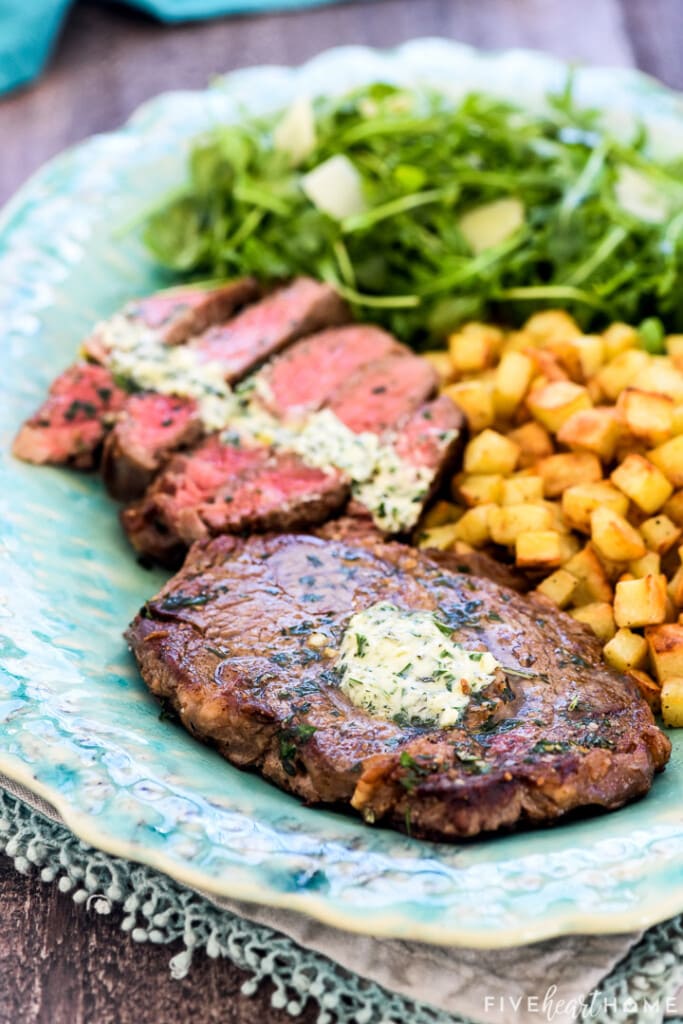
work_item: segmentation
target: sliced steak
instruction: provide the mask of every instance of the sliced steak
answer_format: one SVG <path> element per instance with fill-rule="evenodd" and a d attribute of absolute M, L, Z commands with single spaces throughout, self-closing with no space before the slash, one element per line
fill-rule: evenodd
<path fill-rule="evenodd" d="M 250 767 L 309 802 L 349 803 L 369 822 L 382 822 L 427 838 L 457 839 L 512 826 L 553 820 L 579 808 L 614 808 L 645 793 L 669 757 L 670 745 L 635 686 L 602 663 L 600 644 L 582 626 L 563 613 L 540 614 L 538 605 L 488 580 L 457 574 L 407 546 L 354 539 L 326 540 L 313 536 L 279 535 L 241 539 L 225 536 L 194 546 L 184 566 L 134 621 L 126 634 L 148 687 L 176 710 L 185 726 L 239 766 Z M 489 649 L 502 665 L 493 681 L 467 703 L 460 718 L 450 727 L 404 725 L 375 716 L 350 702 L 339 687 L 335 658 L 351 615 L 379 601 L 391 602 L 403 610 L 432 610 L 456 642 L 469 649 Z"/>
<path fill-rule="evenodd" d="M 117 418 L 117 422 L 105 441 L 102 463 L 102 473 L 109 493 L 118 500 L 127 501 L 140 497 L 172 452 L 195 443 L 204 433 L 196 400 L 152 392 L 143 392 L 129 397 Z"/>
<path fill-rule="evenodd" d="M 255 278 L 245 277 L 214 288 L 191 286 L 168 290 L 128 303 L 115 319 L 120 318 L 132 328 L 151 333 L 156 340 L 171 345 L 184 343 L 192 336 L 200 333 L 213 324 L 226 320 L 243 305 L 257 298 L 260 292 L 260 288 Z M 84 344 L 84 349 L 89 358 L 106 364 L 109 347 L 107 339 L 107 331 L 110 321 L 97 327 Z"/>
<path fill-rule="evenodd" d="M 436 372 L 428 361 L 412 354 L 397 353 L 389 355 L 353 373 L 337 390 L 326 405 L 347 427 L 357 433 L 366 431 L 380 434 L 394 427 L 435 393 L 438 382 Z"/>
<path fill-rule="evenodd" d="M 126 393 L 116 385 L 110 371 L 100 366 L 83 362 L 66 369 L 51 385 L 47 399 L 40 408 L 22 427 L 14 440 L 13 453 L 18 458 L 37 464 L 67 464 L 79 469 L 92 469 L 97 463 L 101 446 L 118 410 L 122 407 L 127 397 Z"/>
<path fill-rule="evenodd" d="M 278 418 L 293 417 L 318 410 L 325 402 L 353 373 L 372 362 L 390 354 L 406 350 L 388 333 L 372 325 L 361 324 L 329 329 L 298 341 L 258 374 L 256 390 L 264 406 Z"/>
<path fill-rule="evenodd" d="M 284 347 L 305 334 L 348 321 L 350 315 L 345 303 L 330 286 L 307 278 L 298 278 L 245 310 L 226 324 L 211 328 L 192 342 L 192 346 L 203 361 L 221 363 L 228 383 L 236 381 Z"/>
<path fill-rule="evenodd" d="M 348 496 L 348 480 L 339 472 L 312 469 L 290 452 L 273 453 L 267 446 L 226 443 L 213 435 L 192 452 L 175 456 L 142 499 L 122 511 L 122 523 L 134 548 L 147 557 L 167 565 L 177 565 L 191 542 L 210 535 L 254 530 L 299 528 L 320 523 L 343 506 Z"/>

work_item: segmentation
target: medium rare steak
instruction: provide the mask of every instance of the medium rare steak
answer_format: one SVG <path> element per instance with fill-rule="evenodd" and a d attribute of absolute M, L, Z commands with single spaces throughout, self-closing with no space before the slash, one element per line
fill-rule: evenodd
<path fill-rule="evenodd" d="M 357 433 L 366 431 L 380 434 L 390 429 L 415 410 L 436 392 L 438 381 L 436 371 L 427 360 L 406 352 L 389 355 L 362 368 L 348 378 L 328 401 L 327 406 L 347 427 Z"/>
<path fill-rule="evenodd" d="M 349 803 L 369 822 L 382 822 L 419 836 L 454 839 L 518 825 L 550 821 L 578 808 L 614 808 L 645 793 L 669 757 L 670 745 L 634 685 L 602 664 L 600 644 L 572 618 L 487 580 L 451 572 L 422 553 L 353 531 L 340 540 L 294 535 L 252 537 L 247 541 L 226 535 L 194 546 L 183 568 L 140 612 L 126 634 L 149 689 L 176 710 L 185 726 L 239 766 L 250 767 L 309 802 Z M 484 689 L 473 692 L 460 717 L 446 727 L 379 716 L 353 702 L 340 687 L 340 653 L 350 618 L 378 602 L 390 602 L 398 613 L 429 613 L 443 635 L 474 651 L 489 650 L 501 665 Z M 373 654 L 365 637 L 355 636 L 360 657 Z"/>
<path fill-rule="evenodd" d="M 83 362 L 74 365 L 65 371 L 52 383 L 46 400 L 38 410 L 22 427 L 14 440 L 13 453 L 18 458 L 37 464 L 68 464 L 75 468 L 85 470 L 93 468 L 97 463 L 101 446 L 105 436 L 126 399 L 126 393 L 116 385 L 110 371 L 103 367 Z"/>
<path fill-rule="evenodd" d="M 264 368 L 257 377 L 256 390 L 264 406 L 276 417 L 296 416 L 320 409 L 349 376 L 361 368 L 389 354 L 406 351 L 391 335 L 373 325 L 359 324 L 329 329 L 298 341 Z"/>

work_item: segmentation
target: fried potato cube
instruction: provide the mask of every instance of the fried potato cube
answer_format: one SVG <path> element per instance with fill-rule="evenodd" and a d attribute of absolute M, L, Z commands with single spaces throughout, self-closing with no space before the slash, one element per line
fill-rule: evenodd
<path fill-rule="evenodd" d="M 437 374 L 441 384 L 448 384 L 454 379 L 454 369 L 449 352 L 442 350 L 431 350 L 422 352 L 421 355 L 431 363 Z"/>
<path fill-rule="evenodd" d="M 572 533 L 560 533 L 560 543 L 562 555 L 562 564 L 563 566 L 577 554 L 580 550 L 580 543 L 577 537 Z"/>
<path fill-rule="evenodd" d="M 659 554 L 663 554 L 675 545 L 680 540 L 683 530 L 675 524 L 665 514 L 661 513 L 642 522 L 639 529 L 649 550 Z"/>
<path fill-rule="evenodd" d="M 683 434 L 683 404 L 674 404 L 674 407 L 672 419 L 672 435 L 678 435 Z"/>
<path fill-rule="evenodd" d="M 671 578 L 667 586 L 668 595 L 674 605 L 679 608 L 683 607 L 683 566 L 680 566 Z"/>
<path fill-rule="evenodd" d="M 518 534 L 515 541 L 515 559 L 518 568 L 551 569 L 561 566 L 562 559 L 561 535 L 553 530 L 541 530 L 537 531 L 528 531 Z"/>
<path fill-rule="evenodd" d="M 645 636 L 648 644 L 651 663 L 658 681 L 662 684 L 669 678 L 683 678 L 683 626 L 679 623 L 666 623 L 652 626 L 645 631 Z"/>
<path fill-rule="evenodd" d="M 683 435 L 678 435 L 648 452 L 648 458 L 659 469 L 675 488 L 683 487 Z"/>
<path fill-rule="evenodd" d="M 448 340 L 449 352 L 453 368 L 457 374 L 477 373 L 489 367 L 493 366 L 497 352 L 503 340 L 503 332 L 493 326 L 484 324 L 471 323 L 466 325 L 459 331 L 451 335 Z"/>
<path fill-rule="evenodd" d="M 496 371 L 493 397 L 496 411 L 501 417 L 511 417 L 516 410 L 526 394 L 535 372 L 535 365 L 533 359 L 521 352 L 515 351 L 508 351 L 503 354 Z"/>
<path fill-rule="evenodd" d="M 649 551 L 640 558 L 630 561 L 628 565 L 628 571 L 636 578 L 642 577 L 648 575 L 656 575 L 660 573 L 661 569 L 661 559 L 659 554 L 654 551 Z"/>
<path fill-rule="evenodd" d="M 463 509 L 459 506 L 451 502 L 444 500 L 438 500 L 427 510 L 422 518 L 422 526 L 426 528 L 438 527 L 444 525 L 455 522 L 463 513 Z"/>
<path fill-rule="evenodd" d="M 683 677 L 675 677 L 666 680 L 662 685 L 661 692 L 661 712 L 665 725 L 675 728 L 683 726 Z"/>
<path fill-rule="evenodd" d="M 485 503 L 499 503 L 502 495 L 503 477 L 499 474 L 476 474 L 474 475 L 464 475 L 461 479 L 456 478 L 457 482 L 457 489 L 465 504 L 469 507 Z"/>
<path fill-rule="evenodd" d="M 534 387 L 527 397 L 527 406 L 533 417 L 552 433 L 557 433 L 565 422 L 575 413 L 592 407 L 592 403 L 586 388 L 571 381 L 556 380 L 552 381 L 541 387 Z"/>
<path fill-rule="evenodd" d="M 608 463 L 613 457 L 622 430 L 613 407 L 599 406 L 594 408 L 576 412 L 564 422 L 557 434 L 557 440 L 574 450 L 591 452 Z"/>
<path fill-rule="evenodd" d="M 482 504 L 467 510 L 457 522 L 454 534 L 456 540 L 463 541 L 474 548 L 478 548 L 489 542 L 491 538 L 491 533 L 489 523 L 489 517 L 491 510 L 498 508 L 494 504 Z"/>
<path fill-rule="evenodd" d="M 646 546 L 642 537 L 634 527 L 621 515 L 610 508 L 601 506 L 591 511 L 591 539 L 597 553 L 612 561 L 625 562 L 642 557 L 646 552 Z"/>
<path fill-rule="evenodd" d="M 596 553 L 590 545 L 586 546 L 574 555 L 564 564 L 564 568 L 577 578 L 578 584 L 572 599 L 574 604 L 578 606 L 593 602 L 612 601 L 613 591 L 603 566 Z"/>
<path fill-rule="evenodd" d="M 639 454 L 627 455 L 624 460 L 611 474 L 610 478 L 614 485 L 621 491 L 645 513 L 651 514 L 658 510 L 671 496 L 674 489 L 662 471 L 651 461 Z"/>
<path fill-rule="evenodd" d="M 579 584 L 579 580 L 564 568 L 559 568 L 548 576 L 537 585 L 536 591 L 550 600 L 561 609 L 568 607 Z"/>
<path fill-rule="evenodd" d="M 664 513 L 674 522 L 679 526 L 683 526 L 683 490 L 679 490 L 672 494 L 672 496 L 664 503 L 663 508 Z"/>
<path fill-rule="evenodd" d="M 630 348 L 621 352 L 604 365 L 595 376 L 606 398 L 614 403 L 622 391 L 636 382 L 649 364 L 650 356 L 642 350 Z"/>
<path fill-rule="evenodd" d="M 476 437 L 469 441 L 466 447 L 464 457 L 464 469 L 467 474 L 496 474 L 509 475 L 515 468 L 519 458 L 520 450 L 518 444 L 501 434 L 491 429 L 486 429 Z"/>
<path fill-rule="evenodd" d="M 543 500 L 543 481 L 539 476 L 522 473 L 518 473 L 507 479 L 502 480 L 502 486 L 501 505 L 509 505 L 538 502 Z"/>
<path fill-rule="evenodd" d="M 542 478 L 546 497 L 551 498 L 559 496 L 569 487 L 582 483 L 594 483 L 602 480 L 602 469 L 600 461 L 595 455 L 587 452 L 571 452 L 552 455 L 538 461 L 535 467 L 537 473 Z"/>
<path fill-rule="evenodd" d="M 676 402 L 683 402 L 683 375 L 676 367 L 672 359 L 662 356 L 651 356 L 647 365 L 637 379 L 637 386 L 644 391 L 659 393 L 669 397 Z"/>
<path fill-rule="evenodd" d="M 666 395 L 649 392 L 636 388 L 628 387 L 618 397 L 616 407 L 618 419 L 633 436 L 643 440 L 649 445 L 660 445 L 671 436 L 673 428 L 674 401 Z"/>
<path fill-rule="evenodd" d="M 614 610 L 615 620 L 618 626 L 630 628 L 654 625 L 664 623 L 667 613 L 667 583 L 666 576 L 661 574 L 646 576 L 638 579 L 621 581 L 616 584 L 614 602 Z"/>
<path fill-rule="evenodd" d="M 536 340 L 539 344 L 544 344 L 553 339 L 566 339 L 579 336 L 581 331 L 578 325 L 570 315 L 563 310 L 545 310 L 533 314 L 526 322 L 522 331 Z"/>
<path fill-rule="evenodd" d="M 418 540 L 418 546 L 421 548 L 435 548 L 441 550 L 449 550 L 453 545 L 456 539 L 456 529 L 457 523 L 450 523 L 432 527 L 419 531 Z"/>
<path fill-rule="evenodd" d="M 528 468 L 534 465 L 540 459 L 552 454 L 554 450 L 553 442 L 549 433 L 542 425 L 534 421 L 530 421 L 515 429 L 508 432 L 508 438 L 518 444 L 520 449 L 519 466 L 523 468 Z"/>
<path fill-rule="evenodd" d="M 683 368 L 683 334 L 673 334 L 666 336 L 665 343 L 667 353 L 679 370 Z"/>
<path fill-rule="evenodd" d="M 639 334 L 635 327 L 621 322 L 614 322 L 602 333 L 605 361 L 611 361 L 616 356 L 627 349 L 638 348 L 640 343 Z"/>
<path fill-rule="evenodd" d="M 578 335 L 573 338 L 558 342 L 551 342 L 550 345 L 573 379 L 580 382 L 586 382 L 597 373 L 604 361 L 605 346 L 602 337 L 598 335 Z"/>
<path fill-rule="evenodd" d="M 604 643 L 612 639 L 616 632 L 616 628 L 612 606 L 609 602 L 595 602 L 573 609 L 569 613 L 574 619 L 588 625 L 596 636 Z"/>
<path fill-rule="evenodd" d="M 643 636 L 626 628 L 619 628 L 615 634 L 605 645 L 603 649 L 604 660 L 612 667 L 621 672 L 625 672 L 630 669 L 643 669 L 647 663 L 648 653 L 648 644 Z"/>
<path fill-rule="evenodd" d="M 549 509 L 540 504 L 520 504 L 500 507 L 490 506 L 489 522 L 491 539 L 498 544 L 510 546 L 514 545 L 519 534 L 527 532 L 547 531 L 552 529 L 552 515 Z"/>
<path fill-rule="evenodd" d="M 594 509 L 603 505 L 625 517 L 628 511 L 629 502 L 627 497 L 607 481 L 599 481 L 592 483 L 579 483 L 567 488 L 562 494 L 561 503 L 562 512 L 566 523 L 571 528 L 587 534 L 591 533 L 591 514 Z"/>
<path fill-rule="evenodd" d="M 486 381 L 480 380 L 470 380 L 448 385 L 443 391 L 459 406 L 466 418 L 471 433 L 478 433 L 493 424 L 495 419 L 495 411 L 492 385 Z"/>
<path fill-rule="evenodd" d="M 661 688 L 648 673 L 638 669 L 628 669 L 626 673 L 629 678 L 636 684 L 642 696 L 646 701 L 654 714 L 659 714 L 661 710 Z"/>

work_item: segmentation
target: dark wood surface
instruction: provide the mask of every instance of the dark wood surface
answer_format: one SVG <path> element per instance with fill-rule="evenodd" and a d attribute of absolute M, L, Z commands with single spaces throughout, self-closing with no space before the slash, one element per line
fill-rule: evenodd
<path fill-rule="evenodd" d="M 6 199 L 46 158 L 89 134 L 118 126 L 141 101 L 167 88 L 202 88 L 214 74 L 261 62 L 295 64 L 330 46 L 345 44 L 390 46 L 418 35 L 444 35 L 487 48 L 522 46 L 543 49 L 570 60 L 613 65 L 636 65 L 675 87 L 683 88 L 680 42 L 683 37 L 683 3 L 679 0 L 368 0 L 293 14 L 235 18 L 178 27 L 165 27 L 123 8 L 87 3 L 77 5 L 68 19 L 48 69 L 39 83 L 0 101 L 0 200 Z M 187 980 L 171 981 L 167 963 L 174 949 L 137 944 L 118 930 L 115 917 L 97 917 L 36 878 L 17 875 L 10 861 L 0 856 L 0 1024 L 213 1024 L 283 1024 L 292 1018 L 271 1008 L 267 990 L 248 1000 L 239 992 L 244 975 L 227 963 L 198 956 Z M 314 1021 L 316 1014 L 311 1007 L 301 1021 Z"/>

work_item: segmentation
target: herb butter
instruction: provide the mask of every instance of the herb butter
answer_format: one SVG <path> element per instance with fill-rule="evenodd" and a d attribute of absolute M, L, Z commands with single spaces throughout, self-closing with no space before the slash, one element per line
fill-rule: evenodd
<path fill-rule="evenodd" d="M 451 640 L 449 628 L 430 611 L 405 611 L 388 602 L 379 602 L 351 617 L 341 644 L 336 668 L 340 679 L 340 689 L 352 703 L 376 717 L 408 724 L 447 728 L 457 723 L 471 696 L 493 682 L 499 663 L 491 653 L 467 650 Z"/>

